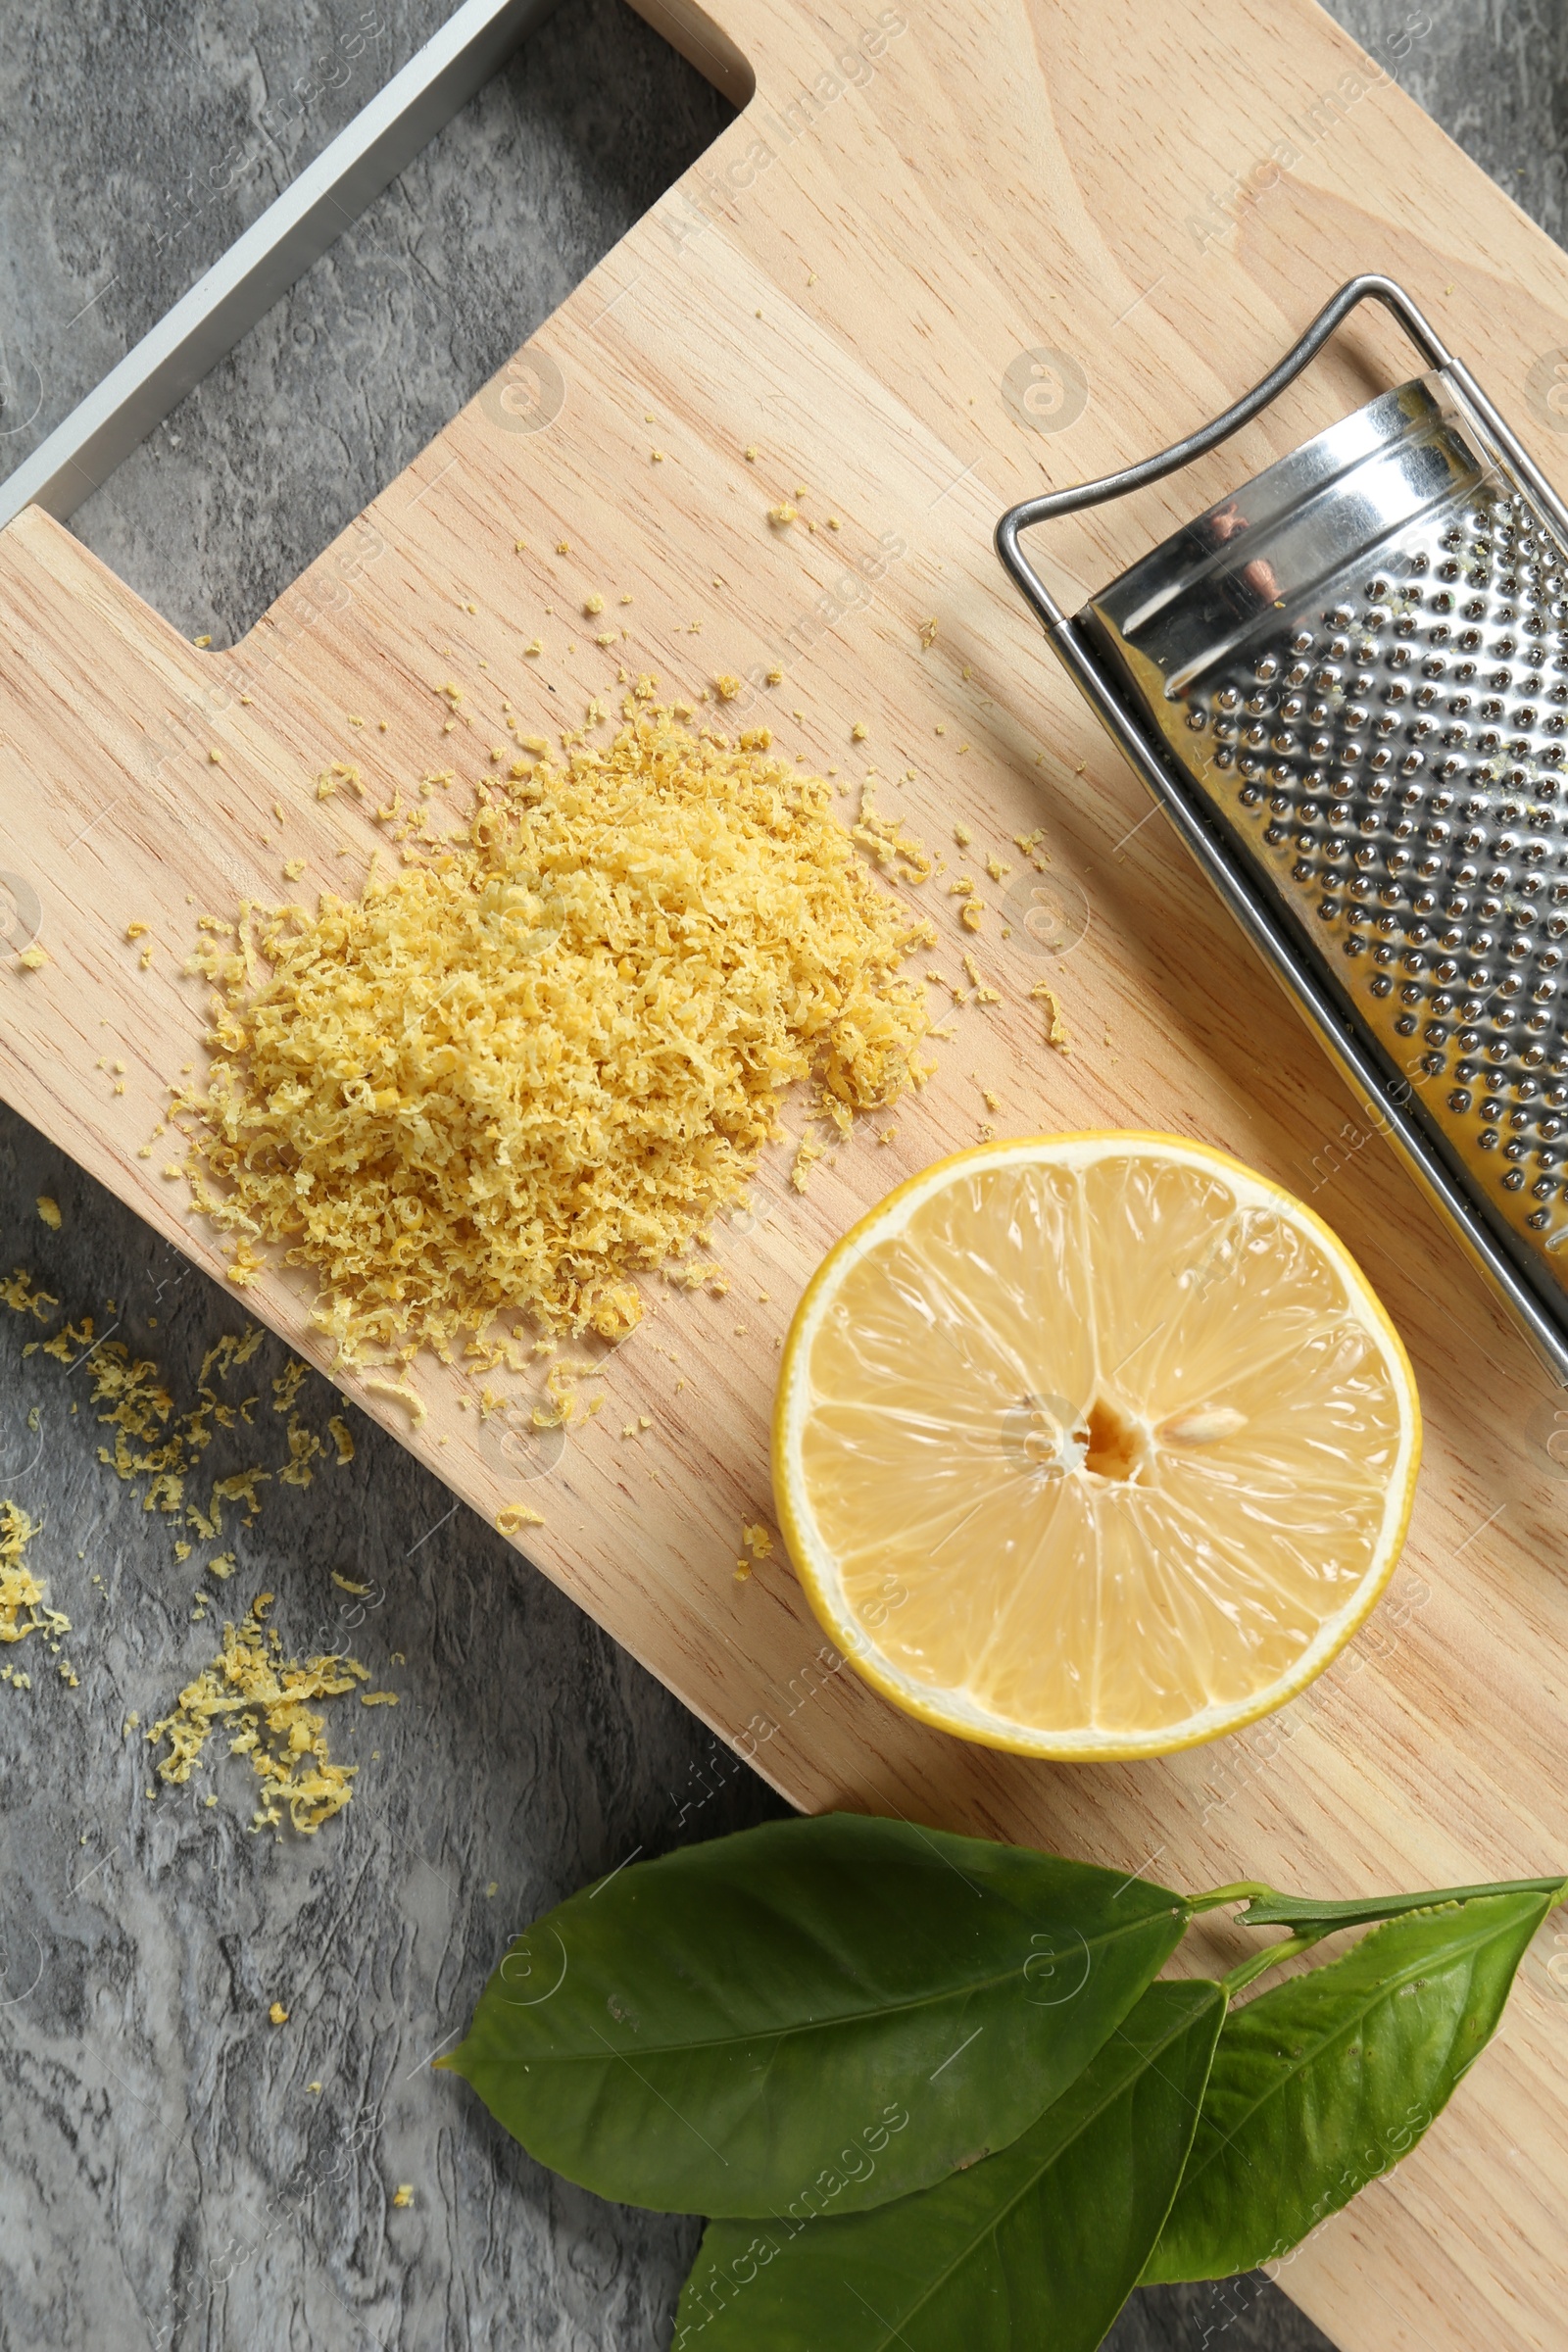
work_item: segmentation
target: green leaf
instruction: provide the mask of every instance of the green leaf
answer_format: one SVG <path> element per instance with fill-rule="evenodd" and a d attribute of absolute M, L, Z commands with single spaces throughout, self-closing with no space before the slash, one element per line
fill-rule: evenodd
<path fill-rule="evenodd" d="M 467 2038 L 448 2061 L 535 2157 L 609 2199 L 708 2216 L 789 2211 L 813 2197 L 854 2212 L 905 2195 L 1016 2137 L 1078 2075 L 1171 1953 L 1187 1923 L 1186 1905 L 1170 1889 L 1087 1865 L 886 1820 L 838 1815 L 775 1823 L 624 1869 L 546 1915 L 511 1950 L 483 1992 Z"/>
<path fill-rule="evenodd" d="M 875 2212 L 792 2225 L 784 2219 L 711 2223 L 679 2305 L 672 2352 L 1094 2352 L 1136 2280 L 1180 2180 L 1225 2007 L 1220 1986 L 1203 1981 L 1153 1984 L 1072 2086 L 1006 2149 L 932 2187 Z"/>
<path fill-rule="evenodd" d="M 1278 2258 L 1406 2152 L 1428 2128 L 1497 2024 L 1519 1961 L 1553 1901 L 1548 1890 L 1487 1896 L 1454 1908 L 1423 1912 L 1378 1928 L 1342 1958 L 1272 1987 L 1227 2017 L 1192 2152 L 1175 2204 L 1144 2275 L 1147 2282 L 1222 2278 Z"/>
<path fill-rule="evenodd" d="M 1250 1927 L 1277 1925 L 1321 1927 L 1327 1931 L 1378 1922 L 1445 1904 L 1471 1901 L 1484 1896 L 1517 1893 L 1550 1893 L 1555 1901 L 1568 1894 L 1568 1880 L 1560 1876 L 1370 1897 L 1325 1900 L 1269 1893 L 1254 1896 L 1237 1916 L 1238 1924 Z"/>

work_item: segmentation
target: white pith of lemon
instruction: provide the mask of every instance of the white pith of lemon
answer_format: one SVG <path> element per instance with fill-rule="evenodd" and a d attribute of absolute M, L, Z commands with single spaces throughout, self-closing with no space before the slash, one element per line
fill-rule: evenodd
<path fill-rule="evenodd" d="M 834 1246 L 803 1295 L 786 1343 L 773 1422 L 774 1494 L 788 1549 L 816 1614 L 851 1662 L 882 1694 L 920 1719 L 967 1739 L 1038 1756 L 1106 1761 L 1164 1752 L 1231 1732 L 1287 1701 L 1325 1667 L 1365 1619 L 1394 1570 L 1408 1522 L 1420 1452 L 1420 1405 L 1404 1348 L 1360 1270 L 1330 1227 L 1290 1194 L 1224 1153 L 1174 1136 L 1099 1132 L 989 1144 L 938 1163 L 896 1190 Z"/>

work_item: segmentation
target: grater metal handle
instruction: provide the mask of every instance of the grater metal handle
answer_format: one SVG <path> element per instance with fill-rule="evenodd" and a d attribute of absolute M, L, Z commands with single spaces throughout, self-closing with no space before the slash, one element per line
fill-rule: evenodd
<path fill-rule="evenodd" d="M 1374 272 L 1348 280 L 1270 373 L 1220 416 L 1160 453 L 1109 475 L 1033 498 L 1011 508 L 1000 520 L 994 540 L 1003 564 L 1048 631 L 1061 626 L 1067 617 L 1022 553 L 1018 536 L 1023 529 L 1119 497 L 1158 481 L 1214 448 L 1255 417 L 1303 371 L 1351 312 L 1365 299 L 1378 300 L 1394 315 L 1430 368 L 1453 368 L 1455 363 L 1422 313 L 1396 281 Z"/>

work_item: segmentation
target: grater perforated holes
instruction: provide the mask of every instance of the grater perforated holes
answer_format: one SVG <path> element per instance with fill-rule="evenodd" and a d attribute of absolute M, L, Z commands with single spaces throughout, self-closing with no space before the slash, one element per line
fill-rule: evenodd
<path fill-rule="evenodd" d="M 1568 813 L 1560 788 L 1568 736 L 1568 576 L 1550 535 L 1517 528 L 1518 514 L 1489 486 L 1467 503 L 1409 523 L 1395 561 L 1321 598 L 1314 626 L 1285 613 L 1220 661 L 1189 697 L 1184 750 L 1295 906 L 1310 913 L 1346 961 L 1346 985 L 1405 1073 L 1442 1082 L 1427 1101 L 1478 1155 L 1477 1178 L 1498 1202 L 1524 1185 L 1521 1158 L 1544 1189 L 1508 1212 L 1517 1224 L 1529 1213 L 1568 1234 L 1562 1178 L 1535 1166 L 1548 1122 L 1559 1133 L 1568 1109 L 1568 1005 L 1558 1001 L 1544 958 L 1568 941 Z"/>

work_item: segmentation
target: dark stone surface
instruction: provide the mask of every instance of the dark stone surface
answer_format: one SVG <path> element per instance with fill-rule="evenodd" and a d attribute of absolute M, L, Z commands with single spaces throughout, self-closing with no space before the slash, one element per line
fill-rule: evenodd
<path fill-rule="evenodd" d="M 0 1691 L 0 2346 L 72 2352 L 484 2347 L 650 2352 L 662 2343 L 695 2226 L 607 2207 L 537 2169 L 428 2057 L 461 2028 L 509 1930 L 626 1855 L 737 1827 L 780 1808 L 682 1708 L 381 1433 L 356 1416 L 357 1457 L 303 1490 L 271 1484 L 255 1526 L 228 1526 L 238 1565 L 221 1586 L 172 1559 L 172 1528 L 100 1464 L 85 1373 L 22 1348 L 40 1329 L 0 1308 L 0 1488 L 44 1523 L 32 1555 L 72 1622 L 73 1690 L 35 1638 L 10 1653 L 35 1687 Z M 76 516 L 80 535 L 185 631 L 233 638 L 493 370 L 729 119 L 725 105 L 616 0 L 572 0 Z M 257 0 L 221 11 L 154 0 L 47 0 L 0 31 L 0 472 L 28 451 L 450 12 L 439 0 Z M 124 1719 L 153 1720 L 215 1651 L 216 1617 L 191 1622 L 204 1582 L 220 1618 L 267 1590 L 287 1649 L 347 1640 L 399 1707 L 328 1706 L 334 1753 L 363 1767 L 356 1801 L 315 1839 L 251 1834 L 251 1771 L 223 1755 L 185 1791 L 148 1800 L 149 1751 Z M 183 1406 L 206 1348 L 243 1313 L 12 1115 L 0 1111 L 0 1275 L 24 1262 L 63 1302 L 158 1359 Z M 1563 225 L 1568 21 L 1557 7 L 1342 0 L 1337 14 L 1381 54 L 1413 26 L 1400 77 L 1555 234 Z M 1326 2352 L 1325 2340 L 1274 2288 L 1250 2280 L 1139 2295 L 1109 2339 L 1116 2352 Z M 207 1462 L 214 1475 L 285 1453 L 269 1388 L 284 1357 L 270 1343 L 226 1392 L 260 1396 L 255 1430 L 223 1434 Z M 334 1403 L 315 1380 L 300 1400 L 316 1429 Z M 63 1206 L 58 1235 L 35 1216 L 40 1191 Z"/>
<path fill-rule="evenodd" d="M 431 438 L 728 122 L 730 107 L 618 0 L 569 0 L 81 511 L 74 527 L 106 562 L 186 633 L 229 643 Z M 0 473 L 57 423 L 452 12 L 436 0 L 257 0 L 223 11 L 74 0 L 40 9 L 36 30 L 0 33 L 0 115 L 11 131 L 0 154 L 0 330 L 12 383 L 0 421 Z"/>

